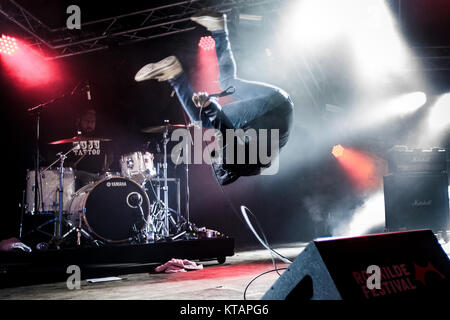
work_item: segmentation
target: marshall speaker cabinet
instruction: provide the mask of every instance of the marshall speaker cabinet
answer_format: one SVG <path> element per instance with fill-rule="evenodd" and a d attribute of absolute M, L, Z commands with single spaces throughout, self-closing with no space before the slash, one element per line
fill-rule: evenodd
<path fill-rule="evenodd" d="M 446 151 L 441 149 L 423 150 L 409 150 L 405 148 L 392 151 L 389 156 L 389 169 L 392 175 L 384 176 L 385 218 L 387 231 L 409 230 L 416 229 L 432 229 L 435 233 L 449 230 L 449 212 L 448 179 L 446 168 Z"/>
<path fill-rule="evenodd" d="M 446 173 L 436 173 L 434 174 L 397 174 L 384 177 L 385 216 L 386 228 L 389 231 L 420 229 L 428 228 L 434 231 L 435 233 L 449 229 L 449 209 L 448 186 L 448 178 Z"/>

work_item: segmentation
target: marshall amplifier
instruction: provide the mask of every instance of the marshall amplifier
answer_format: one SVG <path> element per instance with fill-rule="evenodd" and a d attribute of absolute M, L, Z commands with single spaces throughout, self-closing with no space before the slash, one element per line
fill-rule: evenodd
<path fill-rule="evenodd" d="M 449 208 L 448 185 L 448 178 L 446 173 L 437 173 L 435 174 L 400 174 L 385 176 L 384 182 L 385 215 L 386 231 L 393 231 L 419 229 L 432 229 L 435 233 L 449 229 Z"/>
<path fill-rule="evenodd" d="M 433 172 L 437 173 L 446 171 L 447 167 L 446 150 L 444 149 L 435 148 L 430 150 L 422 149 L 409 149 L 405 146 L 396 146 L 390 153 L 389 151 L 388 160 L 389 173 L 394 173 Z"/>
<path fill-rule="evenodd" d="M 320 239 L 310 242 L 297 258 L 264 295 L 262 300 L 292 300 L 296 301 L 309 300 L 391 301 L 400 299 L 411 300 L 448 299 L 450 295 L 450 264 L 449 259 L 430 229 L 413 231 L 373 235 L 349 238 L 330 238 Z M 376 276 L 377 287 L 372 286 L 374 272 L 370 270 L 375 266 L 378 270 Z"/>

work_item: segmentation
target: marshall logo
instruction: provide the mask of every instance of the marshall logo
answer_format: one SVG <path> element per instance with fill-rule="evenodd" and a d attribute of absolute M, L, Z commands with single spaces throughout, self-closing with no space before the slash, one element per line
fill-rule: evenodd
<path fill-rule="evenodd" d="M 422 207 L 431 206 L 433 201 L 431 200 L 415 200 L 412 204 L 413 207 Z"/>
<path fill-rule="evenodd" d="M 106 185 L 108 187 L 126 187 L 127 185 L 127 183 L 125 182 L 107 182 Z"/>

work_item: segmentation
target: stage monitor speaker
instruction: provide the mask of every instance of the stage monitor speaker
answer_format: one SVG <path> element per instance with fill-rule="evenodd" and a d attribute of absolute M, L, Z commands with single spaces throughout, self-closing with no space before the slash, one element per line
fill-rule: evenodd
<path fill-rule="evenodd" d="M 350 238 L 325 238 L 312 241 L 265 294 L 262 300 L 333 300 L 382 301 L 395 299 L 430 298 L 450 297 L 450 263 L 449 259 L 431 230 L 418 230 L 414 231 L 381 234 Z M 372 274 L 367 272 L 368 267 L 374 265 L 379 267 L 380 289 L 371 289 L 367 282 L 372 283 Z"/>
<path fill-rule="evenodd" d="M 446 173 L 439 173 L 437 174 L 397 174 L 384 177 L 385 218 L 386 225 L 386 231 L 402 231 L 420 229 L 430 229 L 437 233 L 441 231 L 445 231 L 449 229 L 449 208 L 448 185 L 448 178 Z"/>

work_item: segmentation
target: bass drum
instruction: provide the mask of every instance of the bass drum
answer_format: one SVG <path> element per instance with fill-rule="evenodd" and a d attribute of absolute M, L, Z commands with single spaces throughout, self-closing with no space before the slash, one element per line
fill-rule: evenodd
<path fill-rule="evenodd" d="M 86 186 L 77 191 L 73 197 L 69 207 L 69 218 L 75 225 L 83 228 L 100 239 L 110 243 L 114 243 L 129 242 L 141 231 L 145 228 L 146 222 L 150 214 L 150 203 L 147 193 L 135 182 L 126 178 L 114 176 L 99 181 Z"/>

